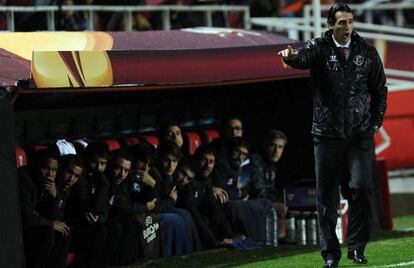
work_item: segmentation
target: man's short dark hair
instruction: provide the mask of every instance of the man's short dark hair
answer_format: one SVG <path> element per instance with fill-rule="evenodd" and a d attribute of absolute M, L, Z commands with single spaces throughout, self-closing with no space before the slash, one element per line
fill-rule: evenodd
<path fill-rule="evenodd" d="M 64 169 L 74 166 L 80 167 L 83 171 L 84 168 L 81 157 L 71 154 L 67 154 L 69 155 L 62 156 L 60 159 L 61 167 Z"/>
<path fill-rule="evenodd" d="M 216 152 L 214 148 L 211 144 L 205 144 L 200 146 L 195 150 L 194 157 L 199 160 L 205 155 L 210 154 L 216 156 Z"/>
<path fill-rule="evenodd" d="M 167 121 L 169 122 L 164 122 L 161 126 L 158 131 L 158 137 L 161 143 L 166 141 L 167 140 L 167 136 L 169 131 L 169 128 L 175 126 L 179 127 L 181 130 L 180 124 L 176 121 Z"/>
<path fill-rule="evenodd" d="M 250 150 L 250 146 L 246 139 L 245 139 L 242 137 L 235 137 L 231 139 L 230 139 L 227 144 L 228 148 L 229 151 L 227 152 L 231 153 L 234 149 L 242 147 L 246 148 L 249 152 Z"/>
<path fill-rule="evenodd" d="M 176 171 L 186 169 L 188 169 L 195 173 L 198 171 L 198 170 L 195 164 L 193 159 L 185 157 L 182 157 L 178 163 L 176 170 Z"/>
<path fill-rule="evenodd" d="M 277 139 L 281 139 L 285 141 L 287 144 L 287 137 L 282 131 L 278 130 L 277 130 L 271 129 L 273 130 L 268 130 L 262 144 L 267 145 L 274 141 L 273 140 Z"/>
<path fill-rule="evenodd" d="M 335 14 L 340 11 L 350 13 L 354 14 L 353 13 L 353 11 L 348 5 L 340 3 L 338 3 L 331 6 L 328 12 L 327 19 L 328 26 L 329 25 L 333 25 L 336 23 L 336 19 Z"/>
<path fill-rule="evenodd" d="M 133 158 L 133 157 L 130 151 L 126 149 L 119 149 L 112 152 L 111 155 L 112 162 L 116 161 L 119 158 L 124 159 L 131 162 L 132 164 Z"/>
<path fill-rule="evenodd" d="M 108 148 L 104 142 L 98 141 L 99 142 L 95 142 L 91 143 L 86 147 L 83 155 L 84 155 L 86 161 L 89 162 L 93 161 L 97 158 L 99 158 L 101 157 L 108 160 L 110 154 Z"/>
<path fill-rule="evenodd" d="M 45 164 L 48 159 L 53 159 L 58 161 L 60 157 L 59 156 L 57 152 L 55 150 L 47 148 L 48 149 L 42 149 L 38 151 L 35 152 L 33 156 L 33 160 L 32 162 L 34 167 L 38 168 Z"/>
<path fill-rule="evenodd" d="M 167 141 L 167 142 L 162 143 L 158 146 L 157 151 L 158 149 L 158 158 L 162 158 L 168 156 L 166 155 L 171 155 L 177 159 L 180 159 L 182 156 L 181 148 L 174 142 Z"/>
<path fill-rule="evenodd" d="M 155 147 L 149 143 L 145 142 L 132 146 L 131 151 L 134 157 L 134 160 L 139 161 L 153 161 L 157 156 L 157 151 Z"/>

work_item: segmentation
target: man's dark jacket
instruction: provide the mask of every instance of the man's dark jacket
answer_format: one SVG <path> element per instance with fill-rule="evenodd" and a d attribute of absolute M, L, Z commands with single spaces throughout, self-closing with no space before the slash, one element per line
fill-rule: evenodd
<path fill-rule="evenodd" d="M 356 133 L 368 131 L 373 128 L 381 126 L 386 107 L 387 86 L 385 86 L 386 80 L 381 60 L 375 48 L 368 43 L 354 31 L 351 36 L 350 54 L 344 65 L 340 63 L 338 51 L 332 37 L 332 31 L 327 31 L 323 37 L 307 41 L 304 48 L 299 49 L 297 59 L 284 61 L 293 68 L 310 69 L 312 78 L 313 98 L 313 116 L 312 133 L 320 136 L 341 138 L 348 137 Z"/>

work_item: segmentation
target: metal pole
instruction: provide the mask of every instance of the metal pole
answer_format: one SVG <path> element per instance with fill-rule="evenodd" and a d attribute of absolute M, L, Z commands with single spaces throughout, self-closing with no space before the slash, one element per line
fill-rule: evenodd
<path fill-rule="evenodd" d="M 373 11 L 371 10 L 366 10 L 365 17 L 365 22 L 368 23 L 373 24 Z"/>
<path fill-rule="evenodd" d="M 320 1 L 318 0 L 313 0 L 312 3 L 313 9 L 314 27 L 314 37 L 320 37 L 322 33 L 321 24 L 321 10 Z"/>
<path fill-rule="evenodd" d="M 249 29 L 247 30 L 251 29 L 250 13 L 250 9 L 248 8 L 244 10 L 244 24 L 245 29 Z"/>
<path fill-rule="evenodd" d="M 88 29 L 89 31 L 93 31 L 94 29 L 94 12 L 91 8 L 89 11 L 88 25 Z"/>
<path fill-rule="evenodd" d="M 14 32 L 15 30 L 15 24 L 14 15 L 14 11 L 8 11 L 7 14 L 7 23 L 8 29 L 10 32 Z"/>
<path fill-rule="evenodd" d="M 310 25 L 311 25 L 311 11 L 310 6 L 306 5 L 304 9 L 304 16 L 305 20 L 304 23 Z M 309 40 L 311 37 L 311 32 L 307 30 L 305 30 L 304 33 L 304 38 L 303 36 L 304 41 Z"/>
<path fill-rule="evenodd" d="M 395 11 L 396 13 L 396 23 L 398 27 L 403 27 L 404 25 L 404 17 L 403 10 L 401 9 Z"/>
<path fill-rule="evenodd" d="M 205 13 L 205 23 L 208 27 L 212 27 L 213 25 L 212 15 L 212 11 L 210 10 L 206 10 Z"/>
<path fill-rule="evenodd" d="M 166 10 L 168 9 L 164 10 L 163 9 L 162 14 L 163 30 L 169 30 L 171 29 L 170 16 L 170 10 Z"/>
<path fill-rule="evenodd" d="M 55 31 L 55 20 L 54 11 L 48 11 L 47 14 L 47 27 L 48 31 Z"/>
<path fill-rule="evenodd" d="M 126 13 L 127 13 L 126 16 L 123 17 L 126 18 L 127 22 L 126 20 L 126 31 L 132 31 L 132 13 L 129 9 Z"/>

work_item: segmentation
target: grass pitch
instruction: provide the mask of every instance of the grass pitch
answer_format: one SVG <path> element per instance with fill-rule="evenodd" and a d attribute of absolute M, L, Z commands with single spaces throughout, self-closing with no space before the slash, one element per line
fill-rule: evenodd
<path fill-rule="evenodd" d="M 268 247 L 264 247 L 258 250 L 241 252 L 236 250 L 220 249 L 196 253 L 186 256 L 180 256 L 162 259 L 153 261 L 144 265 L 146 267 L 168 268 L 207 267 L 230 267 L 261 268 L 272 267 L 289 268 L 322 267 L 323 263 L 320 255 L 318 246 L 282 245 L 276 248 Z M 368 265 L 356 265 L 346 258 L 347 250 L 345 244 L 342 248 L 343 257 L 339 263 L 340 267 L 374 267 L 378 268 L 395 267 L 414 267 L 414 216 L 394 218 L 394 231 L 378 231 L 374 233 L 365 253 L 369 261 Z M 133 265 L 128 267 L 132 268 L 144 266 Z"/>

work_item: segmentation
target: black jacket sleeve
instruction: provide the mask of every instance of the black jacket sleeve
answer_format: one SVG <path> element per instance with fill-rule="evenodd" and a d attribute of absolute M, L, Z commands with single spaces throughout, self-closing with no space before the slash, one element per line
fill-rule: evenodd
<path fill-rule="evenodd" d="M 318 56 L 319 51 L 318 40 L 316 39 L 311 39 L 313 40 L 308 40 L 303 48 L 301 48 L 297 51 L 298 53 L 296 58 L 292 60 L 284 60 L 285 63 L 294 68 L 301 69 L 309 69 L 315 62 Z"/>
<path fill-rule="evenodd" d="M 370 94 L 370 103 L 371 121 L 371 125 L 374 125 L 378 127 L 382 126 L 382 121 L 384 116 L 387 105 L 386 104 L 387 93 L 388 89 L 386 86 L 386 79 L 382 62 L 375 48 L 372 47 L 373 51 L 373 64 L 369 76 L 368 83 L 368 87 Z"/>
<path fill-rule="evenodd" d="M 22 170 L 18 172 L 18 179 L 20 199 L 21 210 L 22 216 L 22 221 L 24 226 L 52 226 L 52 220 L 46 218 L 41 216 L 37 210 L 36 212 L 37 198 L 37 190 L 35 185 L 28 175 L 25 171 Z"/>
<path fill-rule="evenodd" d="M 177 206 L 181 207 L 189 211 L 197 227 L 201 239 L 208 247 L 212 247 L 217 246 L 219 242 L 215 236 L 212 230 L 208 227 L 207 223 L 203 219 L 203 218 L 195 204 L 192 193 L 193 193 L 192 187 L 191 183 L 185 187 L 179 190 L 178 194 L 179 194 Z M 215 205 L 215 201 L 213 199 L 213 205 Z"/>

